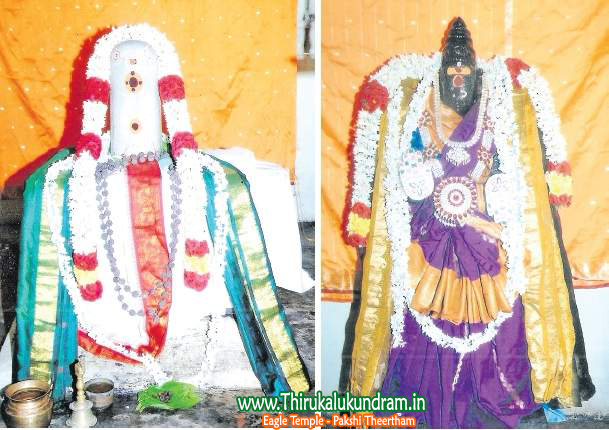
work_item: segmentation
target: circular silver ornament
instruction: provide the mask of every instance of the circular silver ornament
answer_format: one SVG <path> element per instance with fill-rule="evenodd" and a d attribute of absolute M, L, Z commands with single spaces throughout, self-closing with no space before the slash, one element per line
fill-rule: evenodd
<path fill-rule="evenodd" d="M 449 177 L 441 181 L 435 188 L 433 195 L 434 206 L 435 210 L 434 214 L 439 221 L 448 226 L 462 226 L 466 218 L 473 213 L 477 206 L 477 193 L 475 184 L 469 177 Z"/>

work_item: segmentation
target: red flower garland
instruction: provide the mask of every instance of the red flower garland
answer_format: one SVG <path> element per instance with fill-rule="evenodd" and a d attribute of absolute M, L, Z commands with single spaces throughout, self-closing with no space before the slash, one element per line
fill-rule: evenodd
<path fill-rule="evenodd" d="M 363 109 L 369 112 L 373 112 L 379 108 L 384 111 L 387 106 L 389 98 L 388 92 L 386 88 L 375 80 L 370 81 L 366 81 L 362 86 L 356 96 L 355 103 L 356 112 Z"/>
<path fill-rule="evenodd" d="M 571 171 L 570 164 L 566 161 L 555 163 L 548 161 L 547 166 L 547 171 L 555 171 L 566 176 L 571 174 Z"/>
<path fill-rule="evenodd" d="M 360 235 L 353 233 L 349 233 L 346 239 L 347 243 L 352 246 L 356 247 L 361 246 L 366 246 L 367 241 L 366 238 L 365 238 Z"/>
<path fill-rule="evenodd" d="M 190 149 L 197 150 L 198 146 L 191 132 L 179 132 L 174 134 L 171 145 L 173 154 L 176 158 L 181 154 L 182 149 Z"/>
<path fill-rule="evenodd" d="M 85 270 L 93 270 L 97 268 L 98 263 L 96 255 L 96 252 L 88 254 L 83 254 L 73 253 L 73 261 L 75 266 L 80 269 Z"/>
<path fill-rule="evenodd" d="M 207 241 L 198 241 L 190 239 L 187 239 L 185 243 L 186 255 L 189 256 L 203 256 L 209 253 L 209 247 Z"/>
<path fill-rule="evenodd" d="M 83 151 L 89 151 L 94 159 L 98 159 L 100 155 L 102 146 L 101 139 L 100 137 L 93 133 L 86 133 L 83 135 L 81 135 L 76 145 L 76 153 L 78 157 Z"/>
<path fill-rule="evenodd" d="M 351 211 L 356 214 L 363 218 L 369 219 L 371 215 L 371 209 L 369 208 L 364 204 L 360 202 L 356 202 L 353 206 Z"/>
<path fill-rule="evenodd" d="M 209 282 L 210 274 L 208 273 L 201 275 L 194 272 L 188 271 L 184 271 L 184 281 L 186 286 L 195 290 L 199 292 L 206 288 Z"/>
<path fill-rule="evenodd" d="M 180 76 L 174 75 L 169 75 L 162 78 L 158 81 L 159 93 L 160 98 L 162 102 L 166 102 L 172 100 L 181 100 L 185 98 L 184 82 Z"/>
<path fill-rule="evenodd" d="M 101 297 L 103 291 L 103 287 L 100 281 L 84 286 L 80 286 L 80 292 L 83 299 L 87 301 L 95 301 Z"/>
<path fill-rule="evenodd" d="M 84 99 L 92 101 L 98 101 L 103 103 L 107 105 L 109 100 L 109 93 L 110 89 L 109 84 L 107 81 L 94 77 L 86 79 L 85 90 L 85 95 Z"/>
<path fill-rule="evenodd" d="M 559 196 L 553 195 L 555 194 L 550 194 L 549 196 L 549 200 L 552 205 L 559 206 L 567 206 L 567 207 L 571 205 L 572 197 L 564 194 Z"/>
<path fill-rule="evenodd" d="M 510 73 L 512 80 L 513 88 L 518 89 L 522 88 L 517 78 L 522 70 L 529 70 L 529 66 L 521 60 L 516 58 L 508 58 L 504 61 Z"/>

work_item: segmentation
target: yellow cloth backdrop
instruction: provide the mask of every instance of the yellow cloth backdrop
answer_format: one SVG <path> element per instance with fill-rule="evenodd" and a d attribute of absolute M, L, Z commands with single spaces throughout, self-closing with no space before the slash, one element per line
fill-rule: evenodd
<path fill-rule="evenodd" d="M 73 146 L 64 135 L 64 124 L 67 116 L 72 130 L 73 115 L 66 112 L 79 107 L 68 104 L 72 90 L 71 77 L 75 65 L 87 60 L 78 59 L 83 43 L 103 29 L 113 26 L 146 22 L 162 31 L 174 43 L 181 61 L 188 105 L 195 137 L 200 147 L 219 147 L 240 146 L 252 149 L 258 158 L 268 160 L 292 169 L 295 155 L 295 46 L 296 0 L 280 1 L 269 0 L 193 1 L 165 0 L 52 0 L 46 1 L 26 0 L 20 1 L 5 1 L 0 4 L 0 190 L 5 184 L 18 186 L 33 162 L 58 145 Z"/>
<path fill-rule="evenodd" d="M 483 58 L 498 54 L 520 58 L 531 66 L 537 67 L 549 82 L 562 123 L 562 130 L 568 143 L 569 158 L 573 169 L 574 195 L 572 207 L 560 210 L 565 242 L 576 283 L 578 287 L 595 287 L 609 284 L 609 194 L 605 191 L 609 178 L 609 113 L 609 62 L 606 48 L 609 44 L 609 34 L 605 31 L 609 20 L 609 3 L 601 0 L 528 1 L 524 0 L 412 0 L 322 1 L 322 276 L 323 300 L 346 301 L 350 300 L 355 264 L 355 250 L 345 244 L 341 236 L 342 214 L 348 182 L 347 146 L 354 96 L 364 77 L 393 55 L 410 52 L 429 53 L 438 50 L 448 23 L 454 16 L 462 16 L 471 31 L 477 55 Z"/>

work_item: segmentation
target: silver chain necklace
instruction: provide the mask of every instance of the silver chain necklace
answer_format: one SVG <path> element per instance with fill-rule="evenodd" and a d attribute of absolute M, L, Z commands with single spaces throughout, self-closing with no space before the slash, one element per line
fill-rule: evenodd
<path fill-rule="evenodd" d="M 158 153 L 148 152 L 147 154 L 141 153 L 137 155 L 123 155 L 120 159 L 106 161 L 97 165 L 95 174 L 98 206 L 101 225 L 101 234 L 113 277 L 114 287 L 118 294 L 118 298 L 121 303 L 121 308 L 131 316 L 144 316 L 143 310 L 136 311 L 126 303 L 125 298 L 130 295 L 135 299 L 141 297 L 142 293 L 135 288 L 127 285 L 125 278 L 121 276 L 114 253 L 114 244 L 111 214 L 108 198 L 108 190 L 107 177 L 113 173 L 125 169 L 128 164 L 143 163 L 147 161 L 156 161 L 168 157 L 168 153 Z M 161 280 L 156 283 L 154 288 L 148 292 L 143 292 L 144 297 L 159 296 L 157 307 L 148 309 L 147 313 L 157 325 L 159 321 L 159 310 L 166 305 L 172 284 L 172 275 L 177 247 L 177 242 L 180 220 L 181 208 L 181 181 L 173 165 L 169 165 L 169 172 L 171 183 L 170 187 L 171 193 L 171 231 L 169 249 L 169 260 Z"/>

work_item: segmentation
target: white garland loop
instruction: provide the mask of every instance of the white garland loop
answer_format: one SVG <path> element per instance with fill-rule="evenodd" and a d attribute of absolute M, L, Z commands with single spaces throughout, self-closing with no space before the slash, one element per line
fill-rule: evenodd
<path fill-rule="evenodd" d="M 212 279 L 222 280 L 226 262 L 225 255 L 227 247 L 226 239 L 229 223 L 227 182 L 222 165 L 209 155 L 194 150 L 187 160 L 195 160 L 186 168 L 177 169 L 183 185 L 195 176 L 202 177 L 202 170 L 207 169 L 212 175 L 215 188 L 214 206 L 216 213 L 215 221 L 216 229 L 214 236 Z M 61 216 L 58 212 L 55 190 L 58 176 L 63 172 L 70 170 L 74 171 L 80 163 L 75 163 L 75 157 L 72 155 L 65 159 L 54 163 L 47 170 L 43 191 L 51 233 L 51 238 L 57 250 L 59 271 L 74 306 L 76 315 L 82 315 L 83 300 L 80 294 L 78 283 L 75 276 L 71 256 L 67 254 L 65 240 L 61 232 L 62 227 Z M 79 318 L 79 325 L 97 344 L 109 348 L 137 361 L 141 361 L 154 377 L 156 382 L 160 384 L 169 379 L 155 359 L 149 355 L 139 356 L 135 352 L 115 343 L 103 335 L 99 327 L 87 323 L 85 319 Z M 82 176 L 70 182 L 70 186 L 86 193 L 95 194 L 95 185 L 92 191 L 86 188 L 91 183 L 86 176 Z M 181 225 L 192 222 L 191 218 L 205 218 L 205 212 L 189 213 L 182 211 Z M 205 184 L 201 181 L 202 189 L 195 186 L 190 186 L 191 192 L 198 193 L 198 199 L 206 198 Z M 73 199 L 69 198 L 70 221 L 76 217 L 72 213 L 72 205 Z M 94 172 L 95 162 L 91 157 Z"/>
<path fill-rule="evenodd" d="M 376 159 L 376 148 L 379 137 L 380 128 L 381 110 L 378 109 L 371 113 L 365 110 L 359 111 L 356 126 L 353 150 L 354 180 L 353 192 L 351 202 L 353 204 L 360 202 L 370 207 L 371 203 L 370 198 L 372 190 L 372 185 Z"/>
<path fill-rule="evenodd" d="M 566 161 L 567 157 L 566 146 L 566 142 L 560 130 L 560 119 L 555 111 L 554 103 L 548 83 L 534 67 L 530 67 L 529 70 L 522 70 L 517 78 L 522 87 L 527 89 L 536 113 L 537 124 L 542 133 L 546 156 L 550 161 L 557 164 Z"/>
<path fill-rule="evenodd" d="M 69 191 L 68 200 L 72 248 L 74 253 L 87 255 L 97 251 L 96 245 L 101 234 L 98 209 L 95 199 L 96 192 L 95 173 L 97 162 L 88 151 L 84 151 L 77 157 L 72 156 L 50 166 L 45 179 L 44 192 L 48 202 L 47 212 L 51 226 L 52 238 L 58 250 L 58 260 L 60 271 L 78 314 L 82 306 L 78 283 L 75 277 L 71 259 L 66 252 L 65 242 L 61 234 L 61 226 L 53 198 L 55 182 L 60 172 L 72 169 L 72 176 L 69 180 Z M 227 182 L 223 167 L 211 157 L 191 149 L 183 149 L 176 160 L 176 168 L 181 179 L 184 192 L 182 197 L 184 206 L 181 222 L 186 239 L 202 240 L 207 236 L 206 213 L 207 195 L 201 173 L 204 168 L 211 172 L 216 189 L 214 204 L 216 212 L 216 230 L 213 242 L 211 280 L 222 279 L 225 265 L 226 239 L 229 224 Z M 147 24 L 119 26 L 98 40 L 87 65 L 86 76 L 108 82 L 110 77 L 112 50 L 120 43 L 130 40 L 139 40 L 147 42 L 158 56 L 160 77 L 175 75 L 181 77 L 180 64 L 175 48 L 165 35 Z M 91 133 L 102 139 L 102 153 L 107 153 L 109 149 L 108 135 L 102 133 L 108 106 L 103 102 L 86 100 L 83 104 L 82 134 Z M 170 141 L 178 132 L 192 133 L 187 106 L 185 99 L 164 101 L 163 108 Z M 130 351 L 106 338 L 94 327 L 83 327 L 98 344 L 108 347 L 136 360 L 142 360 L 158 382 L 163 380 L 162 372 L 153 358 L 136 356 Z"/>
<path fill-rule="evenodd" d="M 86 78 L 96 78 L 106 82 L 110 82 L 112 50 L 120 43 L 131 40 L 140 40 L 149 44 L 157 55 L 159 64 L 159 74 L 161 78 L 173 75 L 181 77 L 180 63 L 175 48 L 163 33 L 147 24 L 119 26 L 98 39 L 87 64 Z M 78 254 L 89 254 L 96 251 L 95 240 L 98 235 L 89 234 L 97 231 L 91 222 L 97 217 L 89 217 L 95 210 L 94 194 L 79 193 L 70 197 L 71 208 L 76 209 L 72 224 L 73 246 L 74 252 Z M 163 110 L 170 140 L 178 133 L 193 133 L 185 99 L 163 101 Z M 81 134 L 90 133 L 101 137 L 108 108 L 106 104 L 98 101 L 84 100 L 83 105 L 83 116 Z M 92 183 L 84 184 L 91 173 L 92 160 L 85 150 L 82 155 L 76 160 L 74 180 L 70 184 L 77 188 L 81 185 L 90 187 Z M 183 226 L 187 238 L 200 239 L 205 233 L 204 218 L 193 218 L 190 223 Z M 192 151 L 183 150 L 176 160 L 178 169 L 188 171 L 191 164 L 196 161 L 187 159 L 192 156 Z M 80 216 L 82 208 L 89 208 L 87 215 Z M 201 178 L 190 176 L 193 181 L 200 182 Z M 186 191 L 192 198 L 191 188 Z M 107 150 L 107 145 L 102 149 Z"/>
<path fill-rule="evenodd" d="M 62 223 L 56 202 L 56 193 L 54 188 L 57 188 L 57 179 L 60 173 L 67 171 L 75 167 L 74 158 L 73 154 L 66 159 L 55 162 L 48 168 L 43 189 L 43 197 L 46 203 L 47 215 L 51 233 L 51 238 L 57 250 L 59 272 L 62 277 L 63 282 L 71 298 L 76 315 L 82 315 L 83 300 L 80 294 L 77 280 L 74 274 L 71 256 L 66 252 L 65 239 L 61 232 Z M 79 326 L 89 334 L 98 344 L 115 350 L 134 360 L 140 359 L 134 352 L 116 344 L 99 332 L 97 328 L 88 324 L 82 317 L 79 321 Z"/>

